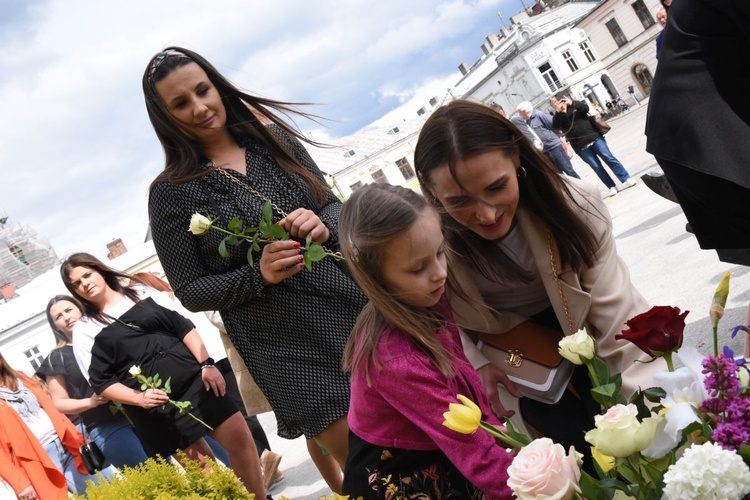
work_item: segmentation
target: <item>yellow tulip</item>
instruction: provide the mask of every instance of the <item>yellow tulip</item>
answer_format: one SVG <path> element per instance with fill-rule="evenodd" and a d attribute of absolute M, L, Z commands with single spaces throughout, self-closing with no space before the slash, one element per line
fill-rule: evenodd
<path fill-rule="evenodd" d="M 592 456 L 602 471 L 606 474 L 614 468 L 615 462 L 615 458 L 602 453 L 596 448 L 592 446 L 591 449 Z"/>
<path fill-rule="evenodd" d="M 482 414 L 480 409 L 473 401 L 460 394 L 456 397 L 464 404 L 451 403 L 449 406 L 449 411 L 443 414 L 445 419 L 443 425 L 454 431 L 464 434 L 471 434 L 475 432 L 480 424 Z"/>
<path fill-rule="evenodd" d="M 722 278 L 716 289 L 709 312 L 713 327 L 717 327 L 719 321 L 723 316 L 729 292 L 729 282 L 731 273 L 727 271 Z"/>

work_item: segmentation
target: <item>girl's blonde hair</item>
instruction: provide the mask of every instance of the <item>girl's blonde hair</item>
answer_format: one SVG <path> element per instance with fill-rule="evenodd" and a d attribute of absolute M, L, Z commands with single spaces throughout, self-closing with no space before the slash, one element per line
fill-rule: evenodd
<path fill-rule="evenodd" d="M 370 364 L 380 368 L 375 356 L 381 335 L 386 327 L 391 327 L 405 334 L 430 358 L 441 373 L 448 377 L 454 377 L 450 354 L 437 339 L 435 332 L 446 327 L 446 319 L 435 309 L 414 307 L 404 303 L 388 289 L 382 278 L 382 267 L 389 243 L 404 232 L 421 217 L 425 210 L 433 210 L 421 195 L 404 187 L 375 183 L 360 188 L 344 203 L 339 220 L 339 237 L 341 249 L 346 259 L 353 278 L 370 300 L 360 314 L 345 349 L 343 365 L 346 371 L 363 372 L 369 385 Z"/>

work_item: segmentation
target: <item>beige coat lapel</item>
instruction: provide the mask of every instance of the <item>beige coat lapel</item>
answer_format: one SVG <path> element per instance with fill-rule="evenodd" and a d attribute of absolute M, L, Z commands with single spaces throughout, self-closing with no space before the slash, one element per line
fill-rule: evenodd
<path fill-rule="evenodd" d="M 567 302 L 572 322 L 573 332 L 568 331 L 568 321 L 562 299 L 552 272 L 546 228 L 534 215 L 520 208 L 517 213 L 518 223 L 531 250 L 542 280 L 553 308 L 560 324 L 566 334 L 572 334 L 585 326 L 585 321 L 591 305 L 591 298 L 589 294 L 581 290 L 580 282 L 577 275 L 569 268 L 561 273 L 560 258 L 556 245 L 552 247 L 557 269 L 560 274 L 560 283 Z"/>

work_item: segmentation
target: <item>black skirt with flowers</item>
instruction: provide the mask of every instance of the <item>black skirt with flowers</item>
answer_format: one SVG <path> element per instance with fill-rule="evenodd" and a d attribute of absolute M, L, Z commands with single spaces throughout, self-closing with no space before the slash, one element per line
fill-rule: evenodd
<path fill-rule="evenodd" d="M 463 476 L 442 451 L 438 450 L 423 451 L 381 447 L 373 445 L 363 440 L 350 431 L 349 436 L 349 453 L 344 473 L 343 493 L 351 498 L 361 497 L 365 500 L 389 500 L 397 498 L 411 499 L 464 500 L 480 500 L 487 497 Z"/>

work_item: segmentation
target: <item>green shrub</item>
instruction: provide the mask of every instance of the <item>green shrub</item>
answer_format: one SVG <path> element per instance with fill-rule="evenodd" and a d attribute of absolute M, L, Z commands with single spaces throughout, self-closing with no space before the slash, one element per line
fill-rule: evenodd
<path fill-rule="evenodd" d="M 196 461 L 181 459 L 184 465 L 184 472 L 163 458 L 150 459 L 134 468 L 125 467 L 119 476 L 114 478 L 109 482 L 103 481 L 97 485 L 89 484 L 86 493 L 89 500 L 108 500 L 117 499 L 140 500 L 170 500 L 174 499 L 189 500 L 209 499 L 216 500 L 254 499 L 254 495 L 248 493 L 231 469 L 214 464 L 211 470 L 205 473 L 201 470 L 200 464 Z M 75 500 L 85 500 L 84 496 L 75 496 Z"/>

